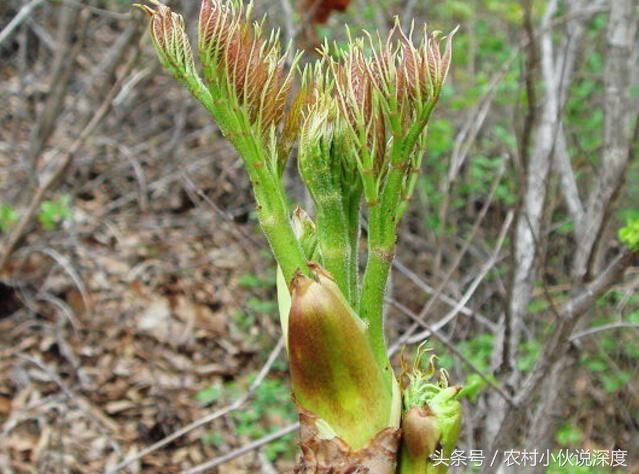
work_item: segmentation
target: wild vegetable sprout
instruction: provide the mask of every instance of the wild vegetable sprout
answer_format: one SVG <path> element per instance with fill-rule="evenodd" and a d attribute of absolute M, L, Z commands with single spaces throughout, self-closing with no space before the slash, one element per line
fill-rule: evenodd
<path fill-rule="evenodd" d="M 344 48 L 323 46 L 319 61 L 300 67 L 301 54 L 281 49 L 278 34 L 264 32 L 264 23 L 251 21 L 251 6 L 245 7 L 238 1 L 203 0 L 199 17 L 198 46 L 200 68 L 196 67 L 182 17 L 156 1 L 141 7 L 150 15 L 150 34 L 162 65 L 201 102 L 243 159 L 253 187 L 260 223 L 278 263 L 278 301 L 289 355 L 293 395 L 299 409 L 301 425 L 301 456 L 296 472 L 432 473 L 445 471 L 445 466 L 435 466 L 429 457 L 436 449 L 449 455 L 456 443 L 461 421 L 460 403 L 455 401 L 460 387 L 449 387 L 445 377 L 433 383 L 433 369 L 422 370 L 419 363 L 424 351 L 419 351 L 414 367 L 403 372 L 401 388 L 390 366 L 384 335 L 384 295 L 396 246 L 398 224 L 408 206 L 425 153 L 427 125 L 439 97 L 450 66 L 452 33 L 445 38 L 424 30 L 417 45 L 397 24 L 386 37 L 366 33 L 350 40 Z M 291 212 L 281 176 L 295 147 L 299 172 L 314 204 L 313 218 L 299 207 Z M 367 212 L 367 257 L 363 274 L 358 271 L 362 204 Z"/>

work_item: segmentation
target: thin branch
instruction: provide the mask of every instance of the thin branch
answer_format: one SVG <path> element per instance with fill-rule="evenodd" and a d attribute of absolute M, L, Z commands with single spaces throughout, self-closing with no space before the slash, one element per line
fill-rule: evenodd
<path fill-rule="evenodd" d="M 420 290 L 436 299 L 438 299 L 445 304 L 452 308 L 459 307 L 459 301 L 443 293 L 436 294 L 436 290 L 427 283 L 418 275 L 407 267 L 396 258 L 393 263 L 393 267 L 413 283 Z M 483 325 L 489 328 L 493 332 L 497 330 L 497 325 L 484 315 L 471 309 L 466 306 L 462 305 L 459 310 L 460 313 L 468 317 L 475 319 Z"/>
<path fill-rule="evenodd" d="M 611 3 L 611 7 L 606 36 L 607 45 L 604 80 L 604 134 L 602 160 L 596 180 L 588 197 L 584 219 L 576 229 L 577 247 L 573 264 L 573 276 L 576 281 L 586 279 L 593 270 L 593 258 L 602 241 L 601 237 L 612 212 L 616 197 L 623 186 L 625 174 L 629 161 L 628 151 L 631 147 L 631 137 L 630 120 L 632 111 L 630 107 L 629 91 L 631 86 L 628 59 L 632 51 L 637 20 L 634 14 L 636 2 L 632 1 L 616 0 Z"/>
<path fill-rule="evenodd" d="M 26 248 L 25 251 L 31 253 L 39 252 L 48 256 L 58 264 L 69 276 L 79 292 L 81 296 L 85 311 L 90 314 L 91 310 L 91 300 L 86 286 L 80 274 L 73 266 L 69 258 L 61 254 L 54 249 L 49 247 L 45 247 L 35 246 L 37 247 Z"/>
<path fill-rule="evenodd" d="M 196 474 L 201 473 L 230 461 L 283 437 L 296 431 L 299 427 L 299 422 L 295 422 L 279 430 L 247 444 L 224 455 L 212 459 L 206 462 L 184 471 L 180 474 Z"/>
<path fill-rule="evenodd" d="M 515 406 L 515 401 L 501 386 L 497 384 L 491 376 L 486 374 L 475 364 L 469 359 L 447 338 L 439 332 L 440 328 L 436 328 L 421 320 L 418 315 L 402 304 L 389 297 L 389 302 L 420 325 L 426 328 L 428 333 L 432 336 L 437 339 L 443 344 L 455 355 L 466 364 L 477 374 L 507 402 L 511 405 Z M 424 339 L 422 337 L 420 341 Z"/>
<path fill-rule="evenodd" d="M 131 56 L 124 69 L 124 73 L 115 83 L 102 103 L 93 116 L 70 147 L 68 152 L 60 159 L 58 164 L 49 177 L 37 189 L 27 210 L 11 233 L 0 257 L 0 273 L 3 271 L 9 260 L 28 230 L 36 216 L 42 202 L 46 196 L 57 184 L 63 177 L 65 172 L 84 143 L 110 111 L 113 100 L 136 61 L 138 49 Z"/>
<path fill-rule="evenodd" d="M 96 410 L 86 398 L 74 392 L 62 379 L 62 378 L 43 361 L 28 354 L 17 352 L 15 355 L 19 358 L 32 364 L 46 373 L 50 378 L 61 390 L 66 398 L 75 404 L 86 417 L 94 423 L 100 433 L 106 436 L 115 452 L 119 454 L 123 452 L 119 443 L 113 439 L 111 435 L 113 431 L 113 423 L 108 423 L 109 418 L 105 417 L 99 410 Z"/>
<path fill-rule="evenodd" d="M 501 164 L 500 168 L 492 183 L 491 188 L 482 208 L 474 223 L 473 227 L 470 234 L 457 254 L 455 259 L 436 290 L 435 295 L 441 294 L 455 272 L 459 267 L 470 246 L 478 232 L 483 221 L 492 203 L 505 169 L 505 159 Z M 419 313 L 419 320 L 424 320 L 438 299 L 435 297 L 431 297 Z M 400 345 L 408 340 L 412 334 L 416 331 L 419 325 L 415 322 L 400 339 L 397 344 Z M 459 315 L 458 303 L 450 314 Z M 496 257 L 492 262 L 493 266 L 496 261 Z M 504 241 L 501 237 L 499 241 Z"/>
<path fill-rule="evenodd" d="M 563 196 L 569 213 L 576 225 L 582 222 L 585 213 L 582 201 L 580 197 L 575 173 L 572 167 L 568 151 L 563 123 L 560 123 L 557 128 L 556 133 L 555 159 L 553 163 L 555 169 L 559 174 L 561 182 L 561 191 Z"/>
<path fill-rule="evenodd" d="M 491 257 L 482 267 L 480 271 L 456 306 L 445 316 L 433 326 L 437 331 L 447 324 L 459 314 L 460 310 L 470 299 L 483 280 L 496 263 L 513 220 L 513 214 L 511 211 L 507 216 L 499 235 L 498 241 Z M 418 324 L 416 322 L 393 346 L 391 350 L 395 350 L 404 343 L 416 343 L 431 335 L 431 331 L 428 329 L 420 333 L 413 336 Z M 419 315 L 419 325 L 425 326 L 423 311 Z"/>
<path fill-rule="evenodd" d="M 296 34 L 293 21 L 294 19 L 294 14 L 292 6 L 290 0 L 280 0 L 281 5 L 284 12 L 284 19 L 286 30 L 287 44 L 293 42 Z M 294 53 L 291 47 L 289 51 L 289 61 L 291 60 Z"/>
<path fill-rule="evenodd" d="M 0 46 L 28 17 L 34 9 L 41 5 L 46 0 L 31 0 L 28 4 L 24 5 L 13 18 L 0 33 Z"/>
<path fill-rule="evenodd" d="M 449 168 L 443 191 L 444 197 L 439 210 L 440 229 L 437 241 L 437 251 L 435 257 L 434 272 L 438 273 L 442 258 L 443 246 L 445 239 L 445 230 L 447 225 L 450 203 L 452 199 L 452 191 L 460 170 L 465 162 L 474 143 L 477 138 L 487 116 L 499 85 L 507 74 L 518 55 L 517 49 L 501 67 L 493 77 L 486 91 L 477 104 L 470 111 L 462 128 L 456 136 L 454 148 L 451 155 Z"/>
<path fill-rule="evenodd" d="M 413 17 L 413 11 L 416 4 L 418 0 L 406 0 L 401 17 L 401 22 L 403 30 L 407 32 L 410 28 Z M 423 7 L 426 2 L 422 0 L 421 4 Z"/>
<path fill-rule="evenodd" d="M 601 332 L 614 330 L 621 329 L 639 329 L 639 323 L 619 322 L 615 322 L 617 323 L 612 323 L 594 327 L 584 330 L 574 334 L 570 337 L 570 341 L 573 342 L 584 337 L 600 333 Z"/>
<path fill-rule="evenodd" d="M 524 30 L 527 36 L 527 44 L 526 48 L 527 52 L 525 63 L 525 72 L 524 79 L 526 91 L 526 101 L 527 107 L 522 130 L 522 135 L 519 141 L 519 148 L 520 168 L 525 169 L 529 160 L 531 139 L 537 116 L 538 99 L 535 84 L 536 73 L 539 66 L 539 53 L 537 49 L 537 45 L 534 39 L 535 35 L 532 18 L 532 0 L 524 0 Z"/>
<path fill-rule="evenodd" d="M 569 338 L 580 318 L 595 302 L 600 296 L 612 287 L 628 266 L 636 262 L 639 257 L 637 253 L 625 250 L 613 260 L 603 272 L 594 280 L 586 285 L 582 290 L 563 305 L 559 310 L 561 317 L 556 328 L 541 350 L 541 354 L 531 372 L 514 398 L 517 406 L 507 409 L 500 427 L 493 440 L 490 451 L 500 450 L 508 446 L 524 419 L 530 403 L 537 394 L 547 377 L 552 366 L 564 356 L 570 345 Z M 496 466 L 485 466 L 483 472 L 488 473 L 496 472 Z"/>
<path fill-rule="evenodd" d="M 112 468 L 108 469 L 106 474 L 114 474 L 151 453 L 169 444 L 194 430 L 203 426 L 242 407 L 251 397 L 256 391 L 268 374 L 284 346 L 284 338 L 280 337 L 279 341 L 269 356 L 266 362 L 249 388 L 243 395 L 227 406 L 203 417 L 176 431 L 136 454 L 127 458 Z"/>

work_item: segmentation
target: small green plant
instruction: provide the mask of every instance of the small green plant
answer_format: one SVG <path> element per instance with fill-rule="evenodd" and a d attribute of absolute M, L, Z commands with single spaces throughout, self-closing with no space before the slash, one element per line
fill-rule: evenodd
<path fill-rule="evenodd" d="M 8 233 L 11 229 L 13 225 L 18 219 L 18 215 L 16 211 L 10 206 L 0 202 L 0 231 L 4 233 Z"/>
<path fill-rule="evenodd" d="M 285 424 L 294 421 L 296 415 L 295 408 L 290 399 L 290 392 L 287 383 L 279 378 L 266 378 L 257 388 L 252 401 L 245 409 L 234 411 L 232 415 L 233 422 L 236 426 L 236 434 L 251 440 L 256 440 L 275 431 Z M 213 386 L 207 387 L 196 393 L 195 399 L 205 406 L 236 396 L 242 391 L 236 383 L 229 383 L 225 387 Z M 288 435 L 268 445 L 264 451 L 270 462 L 280 458 L 292 459 L 294 451 L 295 443 L 292 435 Z M 203 442 L 219 447 L 225 442 L 222 436 L 219 432 L 210 432 L 203 436 Z M 255 376 L 253 375 L 248 378 L 249 383 L 253 381 Z"/>
<path fill-rule="evenodd" d="M 272 289 L 275 285 L 275 279 L 270 279 L 262 278 L 257 275 L 251 273 L 247 273 L 240 276 L 238 283 L 239 287 L 250 289 Z"/>
<path fill-rule="evenodd" d="M 558 430 L 556 434 L 556 439 L 558 444 L 563 447 L 572 447 L 579 446 L 583 439 L 584 435 L 582 431 L 576 426 L 572 423 L 569 422 L 562 425 Z"/>
<path fill-rule="evenodd" d="M 241 310 L 237 310 L 233 315 L 233 320 L 237 327 L 245 332 L 249 330 L 250 328 L 255 326 L 256 322 L 256 317 Z"/>
<path fill-rule="evenodd" d="M 224 444 L 224 438 L 222 433 L 216 431 L 214 432 L 210 432 L 204 435 L 202 439 L 203 442 L 208 445 L 212 445 L 219 448 Z"/>
<path fill-rule="evenodd" d="M 212 385 L 196 393 L 195 398 L 202 406 L 207 406 L 219 400 L 223 396 L 223 391 L 220 387 Z"/>
<path fill-rule="evenodd" d="M 639 217 L 634 219 L 628 219 L 625 226 L 619 230 L 618 234 L 620 241 L 630 249 L 634 251 L 639 251 Z"/>
<path fill-rule="evenodd" d="M 72 213 L 70 205 L 71 201 L 71 195 L 65 194 L 54 200 L 47 200 L 42 202 L 39 214 L 38 215 L 38 219 L 43 228 L 48 231 L 54 230 L 60 223 L 72 217 Z"/>

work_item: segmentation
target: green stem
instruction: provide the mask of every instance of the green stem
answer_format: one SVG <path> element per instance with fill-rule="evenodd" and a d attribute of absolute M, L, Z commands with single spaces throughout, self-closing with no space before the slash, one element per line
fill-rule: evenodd
<path fill-rule="evenodd" d="M 341 196 L 336 194 L 320 194 L 315 196 L 316 212 L 319 245 L 324 267 L 331 273 L 348 302 L 352 304 L 352 291 L 350 266 L 351 260 L 351 246 L 349 240 L 349 233 L 346 218 L 342 204 Z"/>
<path fill-rule="evenodd" d="M 254 184 L 254 189 L 258 210 L 258 216 L 261 227 L 266 236 L 275 257 L 288 284 L 299 270 L 306 275 L 310 275 L 302 248 L 294 233 L 289 221 L 288 209 L 284 200 L 268 191 L 264 192 L 259 191 L 260 185 L 252 180 Z"/>
<path fill-rule="evenodd" d="M 399 463 L 397 471 L 397 474 L 428 474 L 427 465 L 428 461 L 425 457 L 424 459 L 418 458 L 414 458 L 410 456 L 408 450 L 405 445 L 402 445 L 399 458 Z"/>
<path fill-rule="evenodd" d="M 408 198 L 407 192 L 412 192 L 415 178 L 406 176 L 412 173 L 412 160 L 413 150 L 432 112 L 435 102 L 431 101 L 421 113 L 419 118 L 403 136 L 397 123 L 393 129 L 394 136 L 389 163 L 390 169 L 383 188 L 380 193 L 380 199 L 373 207 L 369 207 L 368 258 L 362 286 L 360 313 L 369 323 L 371 341 L 376 352 L 379 361 L 387 360 L 383 329 L 384 295 L 395 251 L 397 226 L 406 206 L 401 205 L 403 199 Z M 397 104 L 391 103 L 391 113 Z M 418 158 L 415 163 L 421 163 Z"/>
<path fill-rule="evenodd" d="M 376 355 L 381 366 L 385 372 L 391 373 L 390 366 L 388 360 L 384 332 L 384 298 L 395 249 L 397 222 L 397 206 L 401 193 L 404 177 L 403 167 L 392 166 L 379 201 L 373 207 L 369 207 L 368 254 L 366 269 L 363 277 L 360 307 L 360 314 L 369 324 L 369 335 Z M 396 139 L 391 152 L 391 163 L 398 163 L 401 151 L 401 142 Z"/>
<path fill-rule="evenodd" d="M 389 382 L 392 376 L 392 372 L 387 354 L 384 330 L 384 296 L 393 255 L 394 248 L 384 248 L 380 246 L 370 247 L 370 239 L 366 268 L 362 281 L 360 308 L 360 316 L 368 322 L 369 337 L 377 360 Z"/>
<path fill-rule="evenodd" d="M 284 192 L 277 171 L 269 169 L 266 149 L 259 136 L 251 127 L 246 112 L 241 109 L 237 101 L 222 94 L 219 87 L 213 87 L 216 83 L 211 81 L 211 89 L 217 93 L 215 97 L 198 78 L 190 78 L 189 88 L 192 93 L 216 119 L 225 136 L 235 147 L 245 163 L 252 185 L 257 205 L 258 219 L 278 263 L 287 282 L 291 281 L 297 271 L 310 275 L 302 247 L 295 235 L 289 219 L 289 211 Z"/>
<path fill-rule="evenodd" d="M 306 264 L 306 259 L 301 244 L 294 234 L 289 217 L 289 211 L 285 196 L 278 177 L 267 167 L 263 149 L 251 135 L 244 135 L 234 140 L 234 144 L 247 165 L 247 169 L 252 185 L 257 205 L 258 220 L 287 282 L 291 281 L 298 270 L 308 276 L 310 272 Z"/>
<path fill-rule="evenodd" d="M 349 283 L 351 295 L 351 304 L 353 308 L 357 308 L 359 304 L 359 250 L 360 228 L 360 215 L 361 193 L 361 186 L 349 192 L 348 200 L 345 204 L 345 210 L 348 232 L 348 238 L 350 246 L 349 279 Z"/>
<path fill-rule="evenodd" d="M 298 163 L 300 174 L 315 204 L 316 210 L 318 241 L 323 266 L 332 275 L 349 304 L 353 303 L 353 290 L 351 265 L 352 261 L 352 248 L 350 240 L 350 232 L 345 203 L 344 178 L 341 161 L 342 157 L 335 154 L 330 145 L 318 140 L 314 142 L 300 144 L 300 152 L 298 156 Z"/>

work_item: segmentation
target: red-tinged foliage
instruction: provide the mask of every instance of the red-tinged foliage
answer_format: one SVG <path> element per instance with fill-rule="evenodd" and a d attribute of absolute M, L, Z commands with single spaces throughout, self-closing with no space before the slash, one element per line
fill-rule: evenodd
<path fill-rule="evenodd" d="M 306 0 L 306 8 L 313 13 L 312 14 L 311 22 L 325 24 L 333 11 L 344 12 L 350 3 L 350 0 Z"/>

